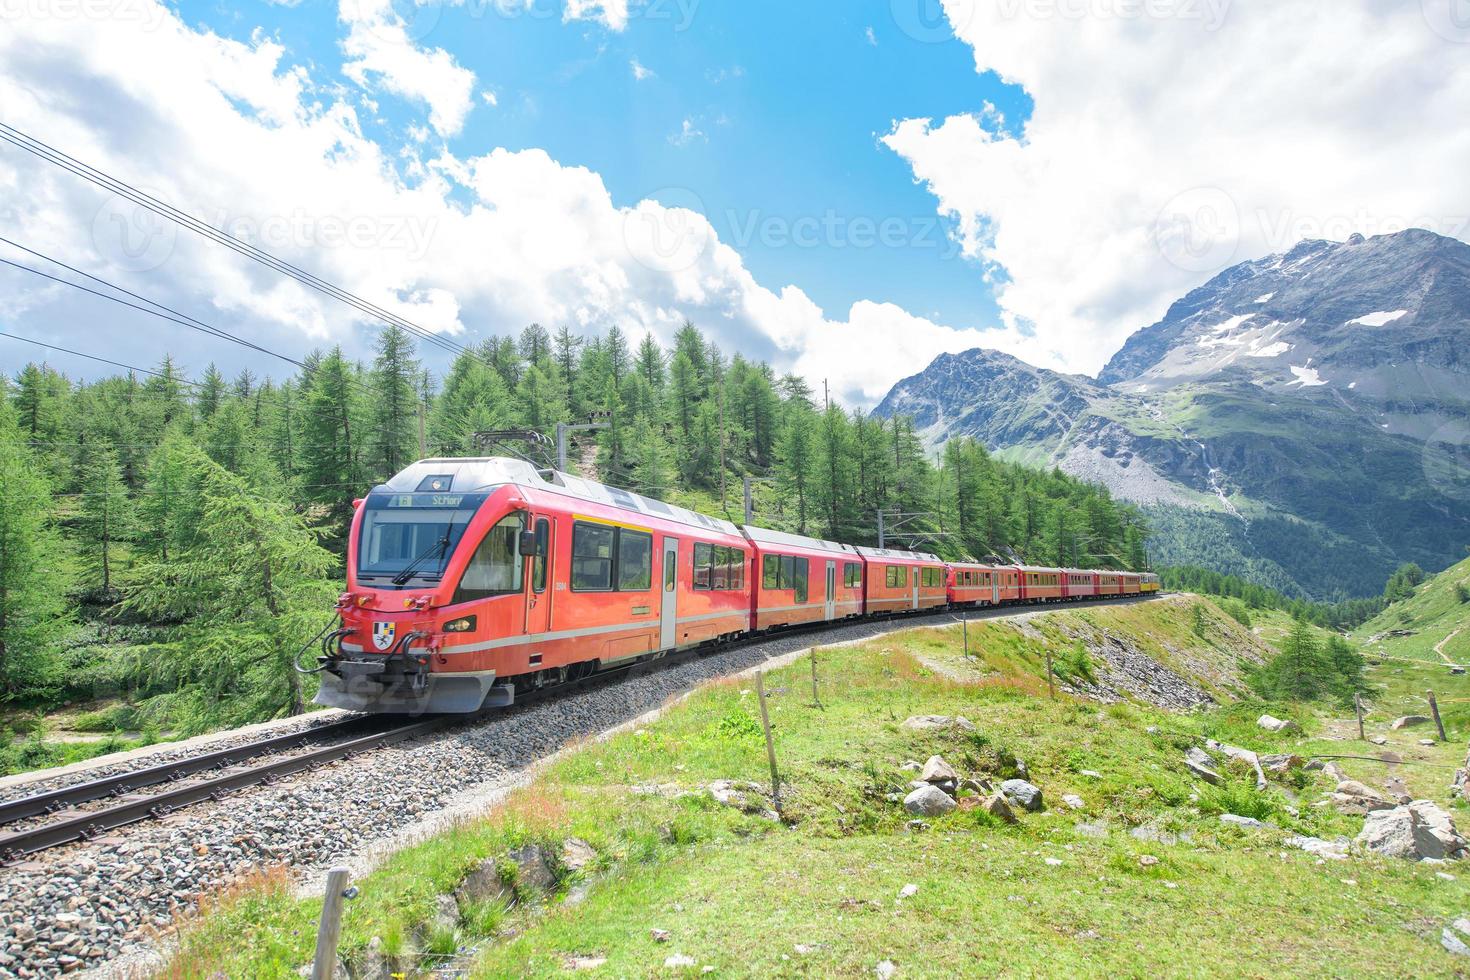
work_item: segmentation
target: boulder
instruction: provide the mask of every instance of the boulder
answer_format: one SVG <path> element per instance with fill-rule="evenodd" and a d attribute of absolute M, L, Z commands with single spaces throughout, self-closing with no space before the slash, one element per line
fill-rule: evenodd
<path fill-rule="evenodd" d="M 958 782 L 958 773 L 940 756 L 934 755 L 927 760 L 922 769 L 919 779 L 925 782 L 932 783 Z"/>
<path fill-rule="evenodd" d="M 1216 765 L 1216 761 L 1210 754 L 1196 746 L 1192 746 L 1185 752 L 1185 758 L 1195 764 L 1207 767 L 1212 767 Z"/>
<path fill-rule="evenodd" d="M 1461 858 L 1465 855 L 1466 842 L 1456 831 L 1450 816 L 1430 801 L 1422 801 L 1372 812 L 1366 816 L 1363 828 L 1355 842 L 1368 851 L 1385 856 L 1412 860 Z"/>
<path fill-rule="evenodd" d="M 435 897 L 435 907 L 429 923 L 432 930 L 447 932 L 451 932 L 459 926 L 460 912 L 458 903 L 452 895 L 441 894 Z"/>
<path fill-rule="evenodd" d="M 901 771 L 910 772 L 917 772 L 922 771 L 924 765 L 914 760 L 907 760 L 899 766 Z"/>
<path fill-rule="evenodd" d="M 1188 770 L 1208 783 L 1214 785 L 1221 783 L 1221 778 L 1219 774 L 1208 766 L 1197 762 L 1187 757 L 1183 761 Z"/>
<path fill-rule="evenodd" d="M 722 779 L 710 783 L 707 788 L 709 795 L 718 803 L 738 809 L 746 813 L 759 813 L 765 809 L 766 803 L 763 788 L 754 782 Z"/>
<path fill-rule="evenodd" d="M 1340 781 L 1335 788 L 1336 793 L 1375 799 L 1385 799 L 1378 791 L 1358 781 L 1349 779 Z"/>
<path fill-rule="evenodd" d="M 1259 756 L 1259 764 L 1264 770 L 1273 774 L 1283 775 L 1295 768 L 1303 767 L 1303 761 L 1300 756 L 1289 753 L 1281 754 L 1271 754 Z"/>
<path fill-rule="evenodd" d="M 1266 789 L 1267 781 L 1258 756 L 1254 751 L 1231 745 L 1219 744 L 1218 749 L 1231 761 L 1246 766 L 1252 771 L 1256 778 L 1257 789 Z"/>
<path fill-rule="evenodd" d="M 1351 842 L 1345 837 L 1339 837 L 1329 841 L 1314 837 L 1304 836 L 1292 836 L 1285 841 L 1287 846 L 1297 848 L 1319 857 L 1331 860 L 1346 860 Z"/>
<path fill-rule="evenodd" d="M 597 854 L 594 848 L 584 840 L 573 837 L 565 840 L 559 856 L 560 864 L 569 871 L 574 872 L 581 870 L 596 860 Z"/>
<path fill-rule="evenodd" d="M 992 788 L 989 780 L 985 779 L 976 780 L 972 778 L 968 778 L 960 781 L 958 785 L 958 790 L 966 790 L 978 794 L 988 793 Z"/>
<path fill-rule="evenodd" d="M 965 731 L 973 731 L 976 727 L 962 716 L 929 715 L 911 716 L 902 723 L 900 727 L 907 730 L 920 731 L 951 728 L 955 728 Z"/>
<path fill-rule="evenodd" d="M 1268 714 L 1263 714 L 1258 720 L 1258 726 L 1269 731 L 1284 733 L 1301 732 L 1300 726 L 1293 721 L 1276 718 Z"/>
<path fill-rule="evenodd" d="M 1364 815 L 1374 812 L 1390 809 L 1396 804 L 1389 801 L 1375 798 L 1336 793 L 1331 793 L 1324 803 L 1335 807 L 1339 812 L 1349 815 Z"/>
<path fill-rule="evenodd" d="M 903 803 L 905 809 L 912 814 L 931 817 L 945 815 L 956 808 L 956 803 L 950 796 L 934 786 L 926 784 L 921 788 L 914 790 L 905 797 Z"/>
<path fill-rule="evenodd" d="M 482 861 L 471 870 L 455 891 L 454 896 L 460 906 L 472 903 L 490 901 L 509 901 L 514 895 L 514 888 L 504 881 L 501 875 L 498 859 L 490 858 Z"/>
<path fill-rule="evenodd" d="M 1387 737 L 1382 735 L 1376 735 L 1369 738 L 1370 743 L 1380 746 L 1385 746 L 1388 742 Z"/>
<path fill-rule="evenodd" d="M 517 872 L 515 885 L 517 893 L 524 896 L 529 890 L 542 893 L 552 891 L 556 882 L 546 851 L 537 844 L 528 844 L 509 852 L 507 859 L 516 866 Z"/>
<path fill-rule="evenodd" d="M 1000 787 L 1000 792 L 1009 802 L 1020 806 L 1030 812 L 1038 812 L 1045 808 L 1042 791 L 1033 784 L 1021 779 L 1011 779 L 1003 781 Z"/>
<path fill-rule="evenodd" d="M 1075 810 L 1079 810 L 1084 808 L 1085 804 L 1081 797 L 1074 794 L 1065 794 L 1062 798 L 1063 803 L 1068 807 Z"/>
<path fill-rule="evenodd" d="M 1219 815 L 1219 821 L 1222 823 L 1239 827 L 1243 829 L 1257 829 L 1266 826 L 1263 822 L 1257 819 L 1235 814 L 1228 813 Z"/>
<path fill-rule="evenodd" d="M 1421 715 L 1408 715 L 1395 719 L 1389 727 L 1393 730 L 1398 730 L 1423 724 L 1431 723 L 1432 719 L 1430 717 Z"/>
<path fill-rule="evenodd" d="M 984 808 L 989 814 L 1008 823 L 1017 823 L 1017 818 L 1013 810 L 1002 793 L 997 792 L 986 801 Z"/>

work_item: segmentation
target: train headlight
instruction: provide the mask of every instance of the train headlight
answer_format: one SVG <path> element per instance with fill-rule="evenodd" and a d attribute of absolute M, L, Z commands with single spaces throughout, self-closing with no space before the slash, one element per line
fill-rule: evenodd
<path fill-rule="evenodd" d="M 471 615 L 446 622 L 442 627 L 444 632 L 449 633 L 465 633 L 475 631 L 477 620 L 476 616 Z"/>

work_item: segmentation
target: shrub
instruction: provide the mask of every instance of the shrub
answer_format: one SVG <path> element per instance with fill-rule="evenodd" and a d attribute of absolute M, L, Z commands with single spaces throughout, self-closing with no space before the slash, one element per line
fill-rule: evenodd
<path fill-rule="evenodd" d="M 1459 602 L 1463 604 L 1470 603 L 1470 587 L 1464 582 L 1459 582 L 1454 587 L 1456 596 Z"/>
<path fill-rule="evenodd" d="M 1082 641 L 1078 640 L 1073 646 L 1061 654 L 1053 663 L 1053 671 L 1060 678 L 1067 681 L 1083 680 L 1089 683 L 1095 683 L 1095 676 L 1088 652 Z"/>

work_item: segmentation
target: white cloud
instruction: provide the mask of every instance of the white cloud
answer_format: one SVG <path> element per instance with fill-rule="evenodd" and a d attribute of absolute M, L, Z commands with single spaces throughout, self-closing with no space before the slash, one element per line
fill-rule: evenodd
<path fill-rule="evenodd" d="M 415 43 L 410 26 L 393 9 L 391 0 L 339 0 L 339 19 L 349 27 L 341 46 L 348 60 L 343 67 L 344 74 L 364 88 L 380 87 L 396 95 L 428 105 L 431 125 L 442 135 L 452 136 L 460 132 L 471 109 L 476 78 L 473 72 L 459 65 L 446 50 L 420 47 Z M 416 8 L 416 16 L 438 19 L 438 7 Z"/>
<path fill-rule="evenodd" d="M 631 71 L 635 80 L 642 81 L 655 77 L 655 72 L 641 64 L 638 58 L 634 57 L 630 62 Z"/>
<path fill-rule="evenodd" d="M 1465 48 L 1430 30 L 1418 3 L 1384 4 L 1369 0 L 1195 0 L 1129 5 L 1021 0 L 1008 4 L 944 0 L 954 32 L 974 49 L 977 68 L 1024 87 L 1036 105 L 1019 139 L 990 115 L 904 120 L 883 140 L 935 194 L 941 211 L 955 216 L 966 253 L 1005 270 L 997 292 L 1008 324 L 1033 323 L 1052 366 L 1095 372 L 1130 333 L 1162 316 L 1169 302 L 1231 263 L 1288 248 L 1298 240 L 1391 232 L 1412 225 L 1467 239 L 1470 189 L 1463 175 L 1470 144 L 1463 108 L 1470 103 L 1470 59 Z"/>
<path fill-rule="evenodd" d="M 697 141 L 707 142 L 707 135 L 699 129 L 693 120 L 686 117 L 682 122 L 680 131 L 668 137 L 669 142 L 675 146 L 682 147 Z"/>
<path fill-rule="evenodd" d="M 873 403 L 897 377 L 916 372 L 941 351 L 984 345 L 1024 351 L 1024 339 L 1009 333 L 953 330 L 887 305 L 859 301 L 843 316 L 828 316 L 796 285 L 762 286 L 698 211 L 699 201 L 615 203 L 599 174 L 561 164 L 542 151 L 496 149 L 463 158 L 430 143 L 411 144 L 405 157 L 366 138 L 339 85 L 287 63 L 284 47 L 264 36 L 245 44 L 191 28 L 160 5 L 155 30 L 91 21 L 29 20 L 0 33 L 0 90 L 8 93 L 5 121 L 239 235 L 285 259 L 464 344 L 540 321 L 597 332 L 616 322 L 635 336 L 649 330 L 666 342 L 688 317 L 725 349 L 832 382 L 833 394 L 850 403 Z M 24 153 L 0 154 L 0 214 L 15 238 L 227 329 L 298 356 L 315 344 L 342 343 L 359 356 L 372 332 L 349 308 L 169 225 L 139 263 L 115 242 L 105 193 Z M 113 318 L 137 331 L 129 354 L 145 364 L 161 349 L 175 350 L 195 372 L 209 359 L 228 361 L 236 351 L 168 325 L 123 315 L 15 272 L 0 274 L 0 293 L 17 318 L 11 329 L 105 353 L 119 341 L 96 326 Z"/>
<path fill-rule="evenodd" d="M 564 22 L 579 20 L 591 20 L 602 24 L 612 31 L 621 32 L 626 28 L 629 18 L 629 9 L 628 0 L 567 0 L 563 15 Z"/>
<path fill-rule="evenodd" d="M 871 46 L 876 47 L 878 46 L 878 42 L 873 26 L 868 26 L 865 31 L 865 36 L 867 43 Z"/>

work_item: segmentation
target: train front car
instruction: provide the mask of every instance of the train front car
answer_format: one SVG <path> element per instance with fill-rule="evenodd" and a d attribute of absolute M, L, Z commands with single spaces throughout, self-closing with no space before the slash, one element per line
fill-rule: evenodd
<path fill-rule="evenodd" d="M 412 465 L 357 503 L 348 543 L 347 590 L 337 602 L 342 625 L 327 641 L 316 703 L 374 714 L 473 713 L 487 701 L 498 674 L 493 668 L 466 669 L 462 662 L 450 670 L 449 656 L 458 639 L 471 634 L 520 632 L 526 612 L 521 584 L 527 573 L 522 547 L 534 553 L 536 541 L 522 538 L 528 509 L 512 460 L 432 460 Z"/>

